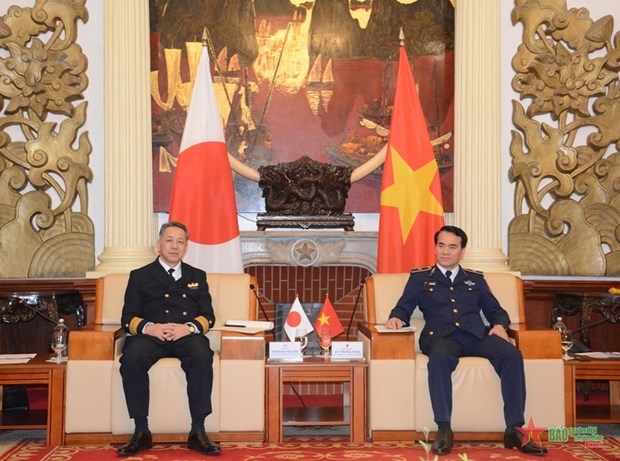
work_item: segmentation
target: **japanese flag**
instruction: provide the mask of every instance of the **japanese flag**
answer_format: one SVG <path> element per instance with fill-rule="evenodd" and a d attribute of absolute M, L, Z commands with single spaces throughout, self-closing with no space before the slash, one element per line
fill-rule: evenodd
<path fill-rule="evenodd" d="M 303 329 L 306 335 L 315 330 L 304 311 L 297 296 L 287 316 L 284 329 L 290 341 L 294 341 L 296 330 Z"/>
<path fill-rule="evenodd" d="M 178 165 L 174 175 L 170 209 L 170 220 L 179 221 L 185 224 L 189 231 L 189 242 L 185 262 L 209 272 L 234 273 L 243 273 L 243 265 L 234 186 L 225 140 L 222 120 L 218 109 L 216 96 L 211 76 L 208 51 L 205 43 L 201 55 L 181 143 Z"/>

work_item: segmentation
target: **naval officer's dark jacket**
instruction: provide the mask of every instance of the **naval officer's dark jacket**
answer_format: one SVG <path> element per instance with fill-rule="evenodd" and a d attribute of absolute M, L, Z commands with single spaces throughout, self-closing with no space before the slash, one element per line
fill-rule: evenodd
<path fill-rule="evenodd" d="M 205 271 L 181 262 L 182 277 L 176 281 L 166 271 L 159 261 L 155 261 L 131 272 L 125 294 L 121 320 L 123 328 L 132 335 L 140 334 L 147 322 L 160 323 L 177 323 L 184 324 L 190 322 L 194 324 L 200 333 L 205 333 L 215 324 L 215 317 L 212 305 L 212 300 L 208 287 Z"/>
<path fill-rule="evenodd" d="M 434 337 L 446 337 L 458 329 L 466 330 L 480 338 L 488 334 L 490 327 L 485 324 L 480 314 L 482 312 L 491 326 L 498 324 L 507 329 L 510 323 L 509 315 L 501 306 L 491 291 L 481 272 L 460 268 L 452 284 L 435 265 L 434 266 L 412 270 L 401 297 L 388 317 L 396 317 L 408 325 L 415 308 L 419 307 L 424 317 L 425 325 L 419 339 L 420 347 L 423 353 Z"/>

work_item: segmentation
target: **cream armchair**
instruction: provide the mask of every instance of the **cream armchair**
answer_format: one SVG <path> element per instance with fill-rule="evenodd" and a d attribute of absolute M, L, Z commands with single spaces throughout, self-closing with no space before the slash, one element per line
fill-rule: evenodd
<path fill-rule="evenodd" d="M 124 335 L 120 322 L 124 294 L 129 274 L 109 274 L 97 280 L 95 316 L 94 322 L 81 329 L 70 332 L 69 338 L 66 386 L 65 440 L 69 443 L 125 441 L 134 430 L 133 421 L 128 417 L 119 370 L 119 361 Z M 256 281 L 247 274 L 221 274 L 209 273 L 207 277 L 216 317 L 215 327 L 207 333 L 214 353 L 214 382 L 212 394 L 213 413 L 206 418 L 206 430 L 214 440 L 264 440 L 264 379 L 265 341 L 263 333 L 247 334 L 220 329 L 227 320 L 257 320 L 257 300 L 251 285 L 257 286 Z M 185 376 L 177 359 L 167 358 L 157 362 L 150 370 L 151 390 L 149 423 L 155 441 L 185 441 L 191 420 L 187 401 Z"/>
<path fill-rule="evenodd" d="M 369 363 L 368 380 L 369 437 L 374 440 L 408 440 L 424 438 L 423 430 L 436 431 L 428 388 L 427 356 L 420 352 L 415 332 L 377 332 L 375 325 L 385 322 L 402 293 L 410 274 L 375 274 L 367 278 L 364 286 L 365 320 L 359 327 L 358 338 L 363 342 L 365 355 Z M 498 273 L 485 273 L 485 277 L 495 295 L 509 314 L 512 322 L 508 334 L 523 353 L 525 364 L 527 401 L 525 413 L 526 425 L 532 416 L 537 428 L 564 425 L 564 375 L 559 334 L 552 330 L 528 330 L 526 326 L 522 279 L 508 272 Z M 505 427 L 499 379 L 488 360 L 474 357 L 466 357 L 461 359 L 452 377 L 454 398 L 452 424 L 456 439 L 494 440 L 502 438 Z M 417 308 L 410 322 L 416 331 L 421 332 L 425 322 Z"/>

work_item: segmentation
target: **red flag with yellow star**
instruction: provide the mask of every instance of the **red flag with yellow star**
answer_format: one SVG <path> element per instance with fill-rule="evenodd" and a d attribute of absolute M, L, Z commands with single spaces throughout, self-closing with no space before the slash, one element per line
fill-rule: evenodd
<path fill-rule="evenodd" d="M 409 272 L 412 268 L 431 265 L 435 263 L 433 235 L 444 223 L 442 197 L 439 171 L 432 147 L 427 125 L 405 49 L 401 43 L 396 89 L 381 188 L 378 245 L 377 272 L 382 273 Z"/>
<path fill-rule="evenodd" d="M 316 332 L 320 337 L 322 329 L 328 328 L 332 338 L 344 332 L 344 329 L 327 295 L 325 301 L 315 321 L 314 327 Z"/>

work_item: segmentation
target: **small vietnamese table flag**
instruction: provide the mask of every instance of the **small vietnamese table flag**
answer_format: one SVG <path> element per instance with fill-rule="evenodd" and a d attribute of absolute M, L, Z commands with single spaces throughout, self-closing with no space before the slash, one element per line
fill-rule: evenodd
<path fill-rule="evenodd" d="M 306 335 L 313 331 L 312 325 L 304 311 L 297 296 L 288 314 L 285 322 L 284 329 L 290 341 L 295 341 L 296 330 L 303 330 Z"/>
<path fill-rule="evenodd" d="M 234 187 L 225 141 L 222 121 L 218 108 L 210 68 L 205 29 L 203 37 L 203 46 L 181 143 L 178 163 L 173 180 L 170 210 L 170 220 L 183 222 L 189 230 L 189 244 L 185 261 L 208 272 L 243 273 L 243 266 Z"/>
<path fill-rule="evenodd" d="M 409 272 L 412 268 L 431 265 L 435 263 L 433 239 L 434 234 L 444 223 L 442 196 L 439 172 L 425 118 L 420 102 L 413 76 L 404 46 L 404 37 L 401 29 L 399 63 L 391 123 L 383 172 L 380 202 L 377 266 L 377 273 L 396 273 Z"/>
<path fill-rule="evenodd" d="M 320 334 L 321 330 L 328 327 L 331 339 L 345 331 L 338 317 L 328 296 L 327 295 L 325 301 L 315 321 L 314 326 L 315 331 Z"/>

